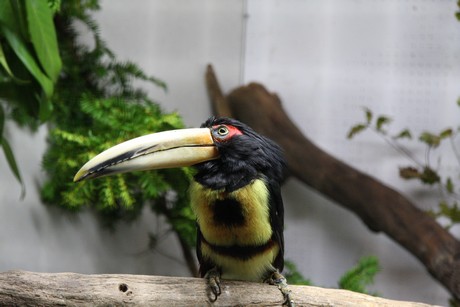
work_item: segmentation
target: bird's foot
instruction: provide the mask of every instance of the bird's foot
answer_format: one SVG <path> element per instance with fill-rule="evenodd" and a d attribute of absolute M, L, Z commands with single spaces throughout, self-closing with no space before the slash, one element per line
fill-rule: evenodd
<path fill-rule="evenodd" d="M 220 294 L 221 294 L 220 279 L 221 274 L 219 270 L 217 268 L 213 268 L 206 273 L 205 277 L 207 280 L 209 288 L 214 296 L 209 298 L 211 302 L 215 302 Z"/>
<path fill-rule="evenodd" d="M 291 291 L 288 287 L 287 281 L 285 277 L 276 270 L 270 276 L 267 280 L 269 284 L 276 285 L 283 295 L 284 299 L 283 306 L 293 307 L 295 306 L 294 302 L 291 298 Z"/>

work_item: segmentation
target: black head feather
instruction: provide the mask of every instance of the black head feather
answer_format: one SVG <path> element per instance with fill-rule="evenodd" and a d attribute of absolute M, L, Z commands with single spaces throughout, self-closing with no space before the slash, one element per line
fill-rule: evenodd
<path fill-rule="evenodd" d="M 207 161 L 196 165 L 198 172 L 195 176 L 195 180 L 207 187 L 217 190 L 224 189 L 228 192 L 236 190 L 248 184 L 252 181 L 258 178 L 266 178 L 270 181 L 280 182 L 282 178 L 282 173 L 285 166 L 285 162 L 283 153 L 280 147 L 275 143 L 269 139 L 256 133 L 252 128 L 236 120 L 228 118 L 219 118 L 211 117 L 200 127 L 206 127 L 212 130 L 222 125 L 234 127 L 241 132 L 222 142 L 214 141 L 220 153 L 220 158 L 215 160 Z"/>

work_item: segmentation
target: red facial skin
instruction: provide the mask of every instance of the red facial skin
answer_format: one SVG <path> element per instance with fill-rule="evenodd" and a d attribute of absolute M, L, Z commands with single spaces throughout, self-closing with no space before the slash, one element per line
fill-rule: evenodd
<path fill-rule="evenodd" d="M 239 129 L 231 125 L 214 125 L 216 126 L 212 126 L 212 134 L 215 141 L 220 142 L 226 142 L 228 141 L 235 136 L 244 134 L 239 130 Z"/>

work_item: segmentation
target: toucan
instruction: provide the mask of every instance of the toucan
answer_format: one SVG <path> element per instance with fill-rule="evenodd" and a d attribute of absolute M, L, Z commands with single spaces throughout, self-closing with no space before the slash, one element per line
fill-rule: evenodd
<path fill-rule="evenodd" d="M 250 127 L 234 119 L 211 117 L 198 128 L 182 129 L 154 133 L 129 140 L 106 150 L 86 163 L 75 176 L 75 181 L 132 171 L 189 166 L 193 166 L 196 170 L 190 189 L 191 206 L 196 215 L 197 227 L 197 256 L 200 266 L 200 276 L 206 278 L 213 296 L 210 300 L 216 300 L 221 293 L 220 279 L 229 279 L 266 282 L 277 285 L 283 294 L 286 304 L 293 305 L 285 278 L 281 274 L 284 264 L 284 211 L 280 188 L 285 162 L 282 150 L 275 142 L 257 133 Z"/>

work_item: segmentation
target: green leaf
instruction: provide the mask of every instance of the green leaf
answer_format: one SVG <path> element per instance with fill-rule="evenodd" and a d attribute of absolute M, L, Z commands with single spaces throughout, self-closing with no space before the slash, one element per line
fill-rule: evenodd
<path fill-rule="evenodd" d="M 427 132 L 424 132 L 420 135 L 419 140 L 421 141 L 428 145 L 428 146 L 433 147 L 435 148 L 439 146 L 441 139 L 440 137 L 431 133 Z"/>
<path fill-rule="evenodd" d="M 14 30 L 18 28 L 15 16 L 15 14 L 11 5 L 11 1 L 7 0 L 4 0 L 0 1 L 0 24 L 7 27 L 11 30 Z"/>
<path fill-rule="evenodd" d="M 411 179 L 420 178 L 421 176 L 421 174 L 416 168 L 412 167 L 408 166 L 410 167 L 403 167 L 399 168 L 399 174 L 401 178 L 406 179 Z"/>
<path fill-rule="evenodd" d="M 18 57 L 31 74 L 32 74 L 39 83 L 47 97 L 51 97 L 53 90 L 53 84 L 49 78 L 43 73 L 33 57 L 22 40 L 15 33 L 4 27 L 2 29 L 6 39 Z"/>
<path fill-rule="evenodd" d="M 3 108 L 3 107 L 0 103 L 0 138 L 3 138 L 3 132 L 5 121 L 5 114 Z"/>
<path fill-rule="evenodd" d="M 48 5 L 52 11 L 53 14 L 59 11 L 61 7 L 61 0 L 48 0 Z"/>
<path fill-rule="evenodd" d="M 21 13 L 21 8 L 22 4 L 18 1 L 12 0 L 4 0 L 0 2 L 0 38 L 4 27 L 15 33 L 19 37 L 24 37 L 24 29 L 22 22 L 24 18 Z M 0 62 L 3 67 L 10 77 L 13 78 L 15 82 L 24 83 L 28 81 L 22 80 L 14 76 L 12 70 L 9 68 L 15 66 L 11 64 L 13 63 L 8 63 L 4 53 L 3 48 L 0 43 Z"/>
<path fill-rule="evenodd" d="M 431 185 L 440 181 L 441 179 L 438 173 L 434 170 L 429 167 L 425 167 L 422 174 L 421 174 L 420 178 L 423 183 Z"/>
<path fill-rule="evenodd" d="M 450 177 L 448 177 L 445 185 L 447 191 L 452 194 L 454 191 L 454 185 Z"/>
<path fill-rule="evenodd" d="M 376 125 L 376 129 L 381 132 L 385 132 L 383 130 L 383 125 L 387 124 L 392 121 L 391 120 L 391 119 L 385 116 L 380 116 L 377 118 Z"/>
<path fill-rule="evenodd" d="M 7 17 L 8 21 L 7 25 L 11 31 L 15 32 L 19 37 L 25 41 L 29 41 L 29 36 L 27 28 L 26 13 L 25 14 L 24 0 L 8 0 L 10 1 L 5 0 L 0 2 L 9 2 L 9 7 L 7 7 L 8 11 L 9 17 Z"/>
<path fill-rule="evenodd" d="M 36 97 L 40 104 L 39 105 L 39 119 L 41 123 L 46 122 L 50 117 L 52 113 L 53 109 L 53 105 L 51 99 L 46 98 L 41 98 L 37 96 L 38 97 Z"/>
<path fill-rule="evenodd" d="M 299 285 L 312 285 L 312 284 L 311 280 L 304 278 L 303 276 L 298 270 L 296 266 L 293 262 L 289 261 L 286 260 L 284 264 L 285 264 L 286 271 L 287 272 L 283 273 L 285 277 L 289 282 L 290 284 Z"/>
<path fill-rule="evenodd" d="M 439 204 L 439 211 L 438 216 L 442 216 L 447 217 L 451 220 L 452 223 L 460 223 L 460 208 L 459 208 L 457 203 L 455 202 L 451 205 L 450 205 L 445 201 L 441 201 Z"/>
<path fill-rule="evenodd" d="M 395 138 L 398 139 L 405 138 L 412 139 L 412 135 L 410 131 L 407 129 L 405 129 L 399 133 Z"/>
<path fill-rule="evenodd" d="M 4 54 L 3 49 L 1 43 L 0 46 L 0 63 L 3 67 L 10 77 L 15 78 L 9 67 Z"/>
<path fill-rule="evenodd" d="M 348 271 L 340 278 L 339 283 L 339 288 L 362 293 L 368 293 L 366 289 L 368 285 L 372 284 L 375 276 L 380 270 L 380 266 L 377 258 L 373 256 L 367 257 L 362 257 L 359 261 L 357 265 Z"/>
<path fill-rule="evenodd" d="M 3 137 L 1 138 L 2 142 L 1 144 L 6 158 L 9 166 L 11 170 L 20 184 L 21 184 L 22 190 L 21 195 L 21 199 L 25 194 L 25 187 L 23 183 L 21 175 L 12 150 L 10 146 L 8 141 Z"/>
<path fill-rule="evenodd" d="M 440 138 L 442 139 L 447 138 L 452 136 L 453 132 L 454 131 L 450 128 L 443 130 L 439 135 Z"/>
<path fill-rule="evenodd" d="M 369 125 L 372 120 L 373 115 L 370 109 L 369 109 L 365 107 L 364 109 L 366 118 L 367 125 L 368 123 Z"/>
<path fill-rule="evenodd" d="M 34 46 L 35 51 L 42 67 L 50 79 L 54 82 L 58 79 L 62 64 L 59 53 L 55 29 L 53 19 L 52 12 L 46 1 L 40 0 L 28 0 L 25 2 L 27 15 L 28 25 L 31 41 Z"/>
<path fill-rule="evenodd" d="M 357 133 L 361 132 L 367 128 L 369 126 L 365 124 L 358 124 L 354 126 L 350 129 L 350 130 L 347 135 L 347 138 L 350 139 L 356 135 Z"/>
<path fill-rule="evenodd" d="M 2 45 L 0 43 L 0 63 L 4 68 L 8 75 L 15 81 L 22 84 L 27 83 L 28 81 L 20 79 L 14 76 L 9 66 L 3 51 Z"/>

